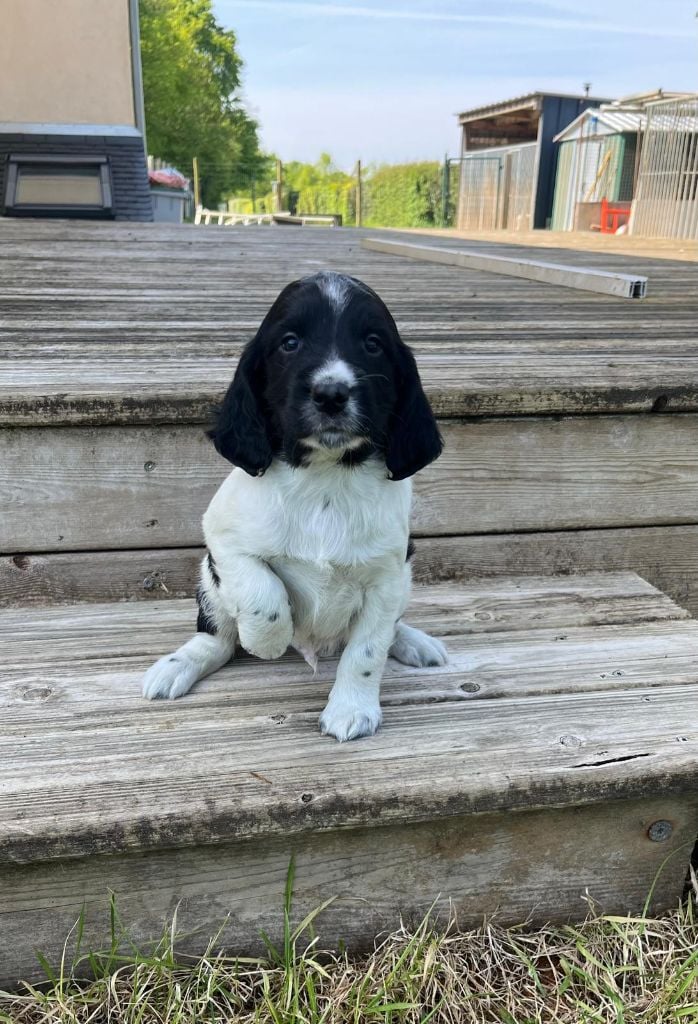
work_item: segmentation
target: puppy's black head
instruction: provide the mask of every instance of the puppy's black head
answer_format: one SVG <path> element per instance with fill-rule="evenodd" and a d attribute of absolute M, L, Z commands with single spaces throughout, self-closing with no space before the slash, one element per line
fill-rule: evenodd
<path fill-rule="evenodd" d="M 274 302 L 253 340 L 245 347 L 211 435 L 218 452 L 253 476 L 265 472 L 274 457 L 283 457 L 294 466 L 306 463 L 315 450 L 332 451 L 345 465 L 353 465 L 373 454 L 381 455 L 393 480 L 408 478 L 441 454 L 442 442 L 431 410 L 424 394 L 413 355 L 400 338 L 391 314 L 376 293 L 357 279 L 325 271 L 289 284 Z"/>

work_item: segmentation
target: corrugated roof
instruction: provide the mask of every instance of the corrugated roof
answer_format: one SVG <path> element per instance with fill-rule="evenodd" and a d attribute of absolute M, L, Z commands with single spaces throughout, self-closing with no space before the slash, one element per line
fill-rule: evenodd
<path fill-rule="evenodd" d="M 463 111 L 456 116 L 460 118 L 468 118 L 486 115 L 497 112 L 502 109 L 521 108 L 528 106 L 533 106 L 536 101 L 545 97 L 553 97 L 563 99 L 588 100 L 599 104 L 610 101 L 608 97 L 595 97 L 576 94 L 567 94 L 545 91 L 535 91 L 530 93 Z"/>
<path fill-rule="evenodd" d="M 640 109 L 602 108 L 589 108 L 584 111 L 554 138 L 555 143 L 575 136 L 585 122 L 591 122 L 592 130 L 595 123 L 606 129 L 605 134 L 635 133 L 646 129 L 647 116 Z"/>
<path fill-rule="evenodd" d="M 601 134 L 636 133 L 647 129 L 648 117 L 646 111 L 639 108 L 603 106 L 585 110 L 554 138 L 555 143 L 564 140 L 574 138 L 585 122 L 591 122 L 590 134 L 594 134 L 593 129 L 594 122 L 607 130 Z M 688 116 L 681 116 L 679 124 L 674 116 L 667 115 L 666 127 L 691 132 L 698 132 L 698 119 Z M 652 115 L 652 124 L 656 127 L 662 127 L 662 117 L 655 109 Z"/>

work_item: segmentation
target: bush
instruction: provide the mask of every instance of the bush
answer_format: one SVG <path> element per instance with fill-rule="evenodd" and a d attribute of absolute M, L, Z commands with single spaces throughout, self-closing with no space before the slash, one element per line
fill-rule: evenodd
<path fill-rule="evenodd" d="M 363 196 L 363 223 L 368 226 L 395 227 L 432 227 L 441 225 L 442 183 L 442 166 L 437 161 L 393 165 L 385 165 L 369 169 L 364 185 Z"/>

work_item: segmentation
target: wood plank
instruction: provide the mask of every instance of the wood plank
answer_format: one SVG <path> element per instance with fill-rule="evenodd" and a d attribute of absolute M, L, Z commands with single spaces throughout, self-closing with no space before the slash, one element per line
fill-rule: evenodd
<path fill-rule="evenodd" d="M 689 619 L 688 612 L 634 573 L 595 573 L 555 578 L 525 577 L 416 586 L 408 614 L 409 620 L 437 635 L 473 635 L 514 631 L 643 624 Z M 0 616 L 0 626 L 4 639 L 4 669 L 8 672 L 38 664 L 83 660 L 85 639 L 98 644 L 103 657 L 155 655 L 169 643 L 178 644 L 192 629 L 196 617 L 193 599 L 172 599 L 146 611 L 139 603 L 99 603 L 85 607 L 68 605 L 35 608 L 28 618 L 25 607 L 6 609 Z"/>
<path fill-rule="evenodd" d="M 641 417 L 637 416 L 551 419 L 504 419 L 442 424 L 446 447 L 441 459 L 416 477 L 412 528 L 417 535 L 470 534 L 682 524 L 695 524 L 698 505 L 698 415 Z M 200 517 L 229 467 L 219 458 L 199 427 L 160 427 L 146 428 L 20 428 L 0 433 L 0 490 L 9 496 L 0 525 L 0 549 L 3 553 L 197 545 L 201 542 Z"/>
<path fill-rule="evenodd" d="M 550 694 L 640 689 L 652 686 L 668 671 L 674 684 L 694 684 L 696 631 L 692 620 L 681 624 L 667 620 L 588 627 L 564 625 L 526 630 L 454 632 L 454 623 L 424 623 L 417 612 L 411 620 L 448 639 L 449 663 L 437 673 L 425 673 L 389 660 L 383 680 L 382 703 L 387 709 L 423 704 L 537 697 Z M 111 710 L 114 726 L 136 725 L 144 710 L 139 688 L 142 674 L 156 658 L 175 649 L 195 631 L 190 605 L 175 618 L 152 615 L 138 617 L 131 637 L 111 619 L 95 628 L 86 616 L 80 635 L 63 635 L 57 628 L 45 639 L 22 636 L 6 641 L 7 657 L 2 679 L 2 692 L 10 710 L 6 729 L 6 742 L 29 729 L 41 729 L 49 701 L 53 726 L 58 732 L 79 722 L 84 730 L 102 729 L 102 719 L 117 700 L 119 711 Z M 196 687 L 196 701 L 184 712 L 190 727 L 200 727 L 224 705 L 232 719 L 272 715 L 275 707 L 286 716 L 320 713 L 336 671 L 336 659 L 324 659 L 313 677 L 301 658 L 291 652 L 271 666 L 238 651 L 232 665 Z M 95 661 L 93 645 L 99 640 L 100 656 L 108 660 L 108 673 Z"/>
<path fill-rule="evenodd" d="M 525 257 L 487 254 L 479 251 L 394 241 L 377 238 L 364 238 L 361 245 L 369 250 L 421 261 L 425 261 L 526 279 L 556 286 L 613 295 L 620 298 L 633 299 L 644 299 L 647 293 L 648 279 L 641 274 L 626 274 L 585 267 L 562 264 Z"/>
<path fill-rule="evenodd" d="M 438 418 L 528 414 L 672 411 L 698 410 L 698 355 L 679 342 L 665 354 L 659 353 L 655 342 L 651 351 L 634 353 L 539 351 L 541 343 L 521 344 L 509 353 L 493 338 L 481 353 L 468 346 L 467 354 L 422 352 L 418 360 L 425 389 Z M 113 339 L 105 326 L 102 344 L 79 356 L 55 343 L 50 353 L 45 347 L 28 362 L 0 358 L 0 426 L 198 423 L 207 421 L 230 381 L 242 342 L 225 341 L 223 350 L 205 356 L 178 352 L 163 324 L 163 346 L 152 345 L 153 328 L 148 328 L 150 347 L 121 343 L 122 330 L 132 331 L 133 325 L 126 322 Z M 105 344 L 119 342 L 119 358 L 105 352 Z M 29 345 L 22 340 L 18 343 L 27 354 Z M 207 333 L 208 349 L 214 345 Z M 206 335 L 205 322 L 198 328 Z M 32 337 L 38 333 L 34 323 Z"/>
<path fill-rule="evenodd" d="M 265 955 L 261 931 L 280 944 L 284 887 L 291 854 L 296 860 L 292 927 L 327 900 L 335 900 L 313 923 L 321 948 L 347 946 L 353 954 L 372 945 L 374 936 L 405 924 L 417 924 L 429 910 L 444 922 L 455 908 L 460 928 L 477 927 L 484 916 L 508 924 L 574 920 L 584 916 L 589 895 L 605 914 L 639 914 L 651 889 L 650 913 L 672 908 L 679 899 L 698 819 L 695 799 L 661 795 L 641 801 L 620 801 L 589 807 L 477 816 L 344 832 L 272 838 L 256 843 L 237 843 L 109 857 L 89 856 L 79 860 L 6 867 L 0 877 L 0 987 L 14 990 L 19 979 L 43 980 L 34 949 L 38 946 L 57 966 L 68 935 L 67 960 L 74 951 L 74 922 L 83 914 L 83 949 L 110 948 L 109 899 L 113 891 L 124 926 L 139 946 L 157 940 L 177 907 L 178 953 L 202 954 L 208 938 L 222 929 L 216 946 L 237 955 Z M 670 820 L 674 829 L 666 842 L 651 842 L 646 834 L 652 821 Z"/>
<path fill-rule="evenodd" d="M 595 571 L 634 570 L 698 618 L 698 527 L 692 526 L 658 527 L 513 534 L 501 534 L 419 539 L 413 561 L 414 578 L 424 584 L 455 579 L 472 583 L 474 579 L 492 579 L 513 574 L 538 576 L 541 572 L 551 575 Z M 19 554 L 0 557 L 0 607 L 33 606 L 63 602 L 166 600 L 194 595 L 202 548 L 173 548 L 167 549 Z"/>
<path fill-rule="evenodd" d="M 634 572 L 592 572 L 566 577 L 531 577 L 435 584 L 414 587 L 408 614 L 425 628 L 442 635 L 467 632 L 471 634 L 514 630 L 647 623 L 690 617 L 689 613 Z M 169 626 L 185 630 L 191 624 L 194 605 L 191 600 L 177 600 L 173 598 L 149 615 L 136 603 L 95 603 L 86 608 L 67 606 L 36 608 L 28 618 L 26 607 L 8 608 L 0 616 L 0 629 L 7 635 L 6 668 L 11 664 L 10 649 L 14 643 L 31 645 L 30 659 L 36 658 L 36 643 L 47 641 L 51 656 L 57 656 L 57 649 L 49 647 L 58 639 L 70 644 L 98 634 L 104 643 L 102 631 L 122 637 L 127 645 L 135 643 L 141 629 L 158 634 Z M 141 653 L 140 648 L 126 646 L 133 653 Z"/>

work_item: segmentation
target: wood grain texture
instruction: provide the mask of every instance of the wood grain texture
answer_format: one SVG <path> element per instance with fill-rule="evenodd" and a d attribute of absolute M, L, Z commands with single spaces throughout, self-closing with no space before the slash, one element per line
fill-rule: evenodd
<path fill-rule="evenodd" d="M 518 631 L 659 622 L 690 619 L 688 612 L 634 573 L 594 573 L 564 577 L 521 577 L 415 586 L 408 617 L 437 635 L 452 635 Z M 4 667 L 7 672 L 55 662 L 84 661 L 83 641 L 87 635 L 98 646 L 104 657 L 154 655 L 164 644 L 175 643 L 196 621 L 195 601 L 172 599 L 151 612 L 134 603 L 118 605 L 107 603 L 73 606 L 35 608 L 28 618 L 25 608 L 7 609 L 0 618 L 4 637 Z"/>
<path fill-rule="evenodd" d="M 682 342 L 659 356 L 655 346 L 644 352 L 639 342 L 634 353 L 611 353 L 602 358 L 590 352 L 535 351 L 538 345 L 502 352 L 493 335 L 484 352 L 461 353 L 458 341 L 429 346 L 415 343 L 420 371 L 429 400 L 438 417 L 621 412 L 690 411 L 698 410 L 698 356 Z M 122 331 L 113 337 L 105 327 L 101 344 L 76 356 L 69 345 L 32 349 L 31 342 L 21 340 L 24 361 L 0 359 L 0 426 L 139 424 L 199 423 L 209 421 L 232 377 L 243 342 L 226 345 L 224 354 L 197 355 L 171 347 L 171 354 L 164 358 L 160 350 L 122 340 Z M 107 347 L 110 343 L 119 350 L 120 358 L 115 358 Z"/>
<path fill-rule="evenodd" d="M 321 948 L 337 948 L 343 941 L 353 954 L 372 945 L 375 936 L 401 923 L 417 924 L 430 909 L 443 920 L 452 906 L 461 928 L 480 926 L 484 915 L 509 924 L 575 920 L 584 916 L 589 894 L 603 913 L 639 914 L 652 887 L 651 913 L 674 907 L 681 893 L 688 855 L 698 821 L 696 799 L 660 795 L 643 801 L 624 801 L 569 809 L 446 818 L 436 822 L 267 839 L 263 841 L 136 854 L 6 867 L 0 877 L 0 988 L 16 988 L 19 978 L 40 982 L 42 975 L 33 950 L 38 943 L 53 964 L 58 964 L 68 935 L 67 958 L 74 952 L 74 922 L 84 912 L 83 948 L 109 948 L 109 891 L 115 892 L 120 916 L 130 935 L 141 947 L 157 939 L 177 908 L 178 952 L 201 955 L 210 936 L 222 929 L 216 946 L 236 955 L 265 955 L 260 930 L 279 944 L 286 874 L 292 854 L 296 863 L 292 925 L 329 898 L 335 901 L 313 922 Z M 657 819 L 672 821 L 673 833 L 667 842 L 651 842 L 646 832 Z"/>
<path fill-rule="evenodd" d="M 412 523 L 416 535 L 471 534 L 683 524 L 694 524 L 698 516 L 698 415 L 605 417 L 517 418 L 442 424 L 446 447 L 441 459 L 416 476 Z M 1 553 L 176 547 L 201 544 L 201 515 L 229 468 L 207 441 L 201 427 L 22 428 L 0 432 L 0 490 L 6 497 L 0 527 Z"/>
<path fill-rule="evenodd" d="M 139 695 L 139 678 L 152 659 L 179 644 L 191 631 L 193 604 L 188 601 L 36 609 L 29 621 L 21 610 L 2 612 L 3 665 L 0 694 L 3 721 L 0 760 L 6 767 L 0 802 L 0 857 L 7 863 L 223 842 L 227 840 L 435 819 L 455 814 L 581 804 L 683 791 L 693 785 L 698 739 L 685 714 L 698 695 L 695 653 L 698 625 L 645 582 L 620 573 L 606 579 L 512 580 L 466 590 L 448 585 L 416 596 L 414 620 L 448 636 L 450 663 L 442 669 L 417 670 L 390 663 L 384 681 L 385 726 L 378 736 L 343 746 L 317 734 L 317 720 L 333 676 L 334 662 L 325 660 L 314 678 L 301 660 L 289 655 L 272 666 L 245 656 L 197 686 L 195 693 L 180 701 L 144 703 Z"/>
<path fill-rule="evenodd" d="M 698 359 L 695 324 L 698 319 L 698 289 L 692 264 L 590 252 L 574 254 L 579 265 L 621 271 L 636 268 L 652 280 L 652 297 L 635 307 L 608 296 L 567 292 L 545 285 L 435 265 L 406 265 L 390 256 L 361 251 L 362 230 L 346 229 L 324 233 L 304 230 L 191 228 L 186 226 L 33 224 L 23 232 L 5 220 L 0 226 L 3 278 L 0 284 L 0 424 L 200 422 L 228 384 L 240 346 L 251 337 L 275 296 L 290 279 L 327 267 L 356 274 L 378 290 L 394 313 L 404 339 L 418 350 L 428 393 L 440 416 L 651 410 L 654 404 L 683 411 L 698 409 Z M 473 242 L 484 253 L 535 255 L 537 250 Z M 384 238 L 414 237 L 383 231 Z M 448 239 L 434 239 L 429 244 L 448 245 Z"/>
<path fill-rule="evenodd" d="M 425 584 L 456 579 L 470 583 L 475 579 L 494 579 L 509 575 L 570 574 L 576 572 L 634 570 L 698 618 L 698 526 L 660 527 L 488 535 L 418 539 L 413 564 L 414 579 Z M 194 594 L 203 548 L 182 548 L 17 554 L 0 557 L 0 607 L 35 606 L 57 603 L 155 600 L 190 597 Z"/>

